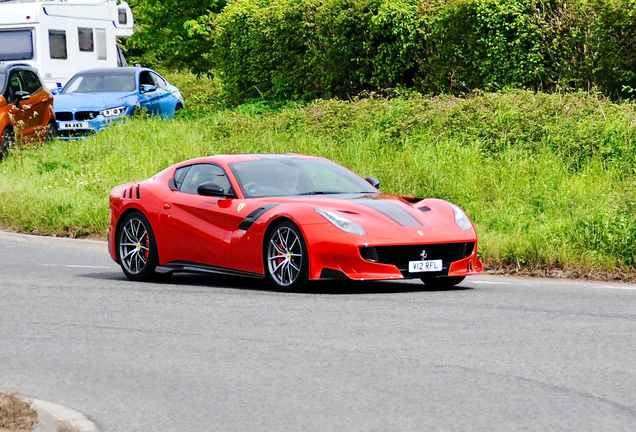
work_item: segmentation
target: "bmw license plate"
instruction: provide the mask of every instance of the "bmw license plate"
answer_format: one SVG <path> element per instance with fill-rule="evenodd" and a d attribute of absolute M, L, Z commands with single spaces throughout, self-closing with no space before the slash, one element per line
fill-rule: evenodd
<path fill-rule="evenodd" d="M 66 130 L 85 129 L 89 129 L 89 127 L 88 122 L 60 122 L 59 125 L 59 129 L 62 130 Z"/>
<path fill-rule="evenodd" d="M 435 272 L 442 271 L 442 259 L 432 260 L 410 261 L 409 264 L 409 273 L 430 272 Z"/>

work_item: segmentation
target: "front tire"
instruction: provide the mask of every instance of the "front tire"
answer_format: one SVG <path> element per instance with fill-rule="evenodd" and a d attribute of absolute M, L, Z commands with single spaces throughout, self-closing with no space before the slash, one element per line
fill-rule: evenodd
<path fill-rule="evenodd" d="M 158 255 L 155 238 L 150 224 L 146 217 L 139 211 L 134 211 L 125 216 L 121 224 L 117 234 L 117 243 L 116 248 L 120 265 L 127 278 L 134 281 L 147 281 L 153 279 L 154 271 L 158 263 Z"/>
<path fill-rule="evenodd" d="M 456 276 L 454 277 L 427 278 L 421 278 L 422 282 L 428 287 L 433 288 L 447 288 L 452 287 L 462 282 L 465 278 L 465 276 Z"/>
<path fill-rule="evenodd" d="M 7 156 L 9 148 L 12 148 L 15 142 L 15 136 L 13 130 L 9 127 L 4 129 L 0 138 L 0 161 Z"/>
<path fill-rule="evenodd" d="M 270 282 L 279 289 L 290 291 L 296 291 L 300 290 L 308 279 L 309 267 L 308 253 L 305 241 L 299 228 L 291 222 L 286 221 L 278 224 L 271 230 L 265 240 L 264 249 L 264 263 L 266 274 Z"/>
<path fill-rule="evenodd" d="M 49 142 L 56 138 L 58 136 L 57 123 L 54 121 L 50 121 L 47 127 L 44 140 L 46 141 L 44 142 Z"/>

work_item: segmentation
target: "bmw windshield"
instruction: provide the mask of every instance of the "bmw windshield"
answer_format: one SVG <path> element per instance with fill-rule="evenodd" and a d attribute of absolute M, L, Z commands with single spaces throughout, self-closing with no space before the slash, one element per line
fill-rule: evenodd
<path fill-rule="evenodd" d="M 76 75 L 68 82 L 61 92 L 62 94 L 83 93 L 119 92 L 129 92 L 135 90 L 135 75 L 130 73 L 89 73 Z"/>
<path fill-rule="evenodd" d="M 366 193 L 379 193 L 367 181 L 345 168 L 328 160 L 287 157 L 274 157 L 258 160 L 232 163 L 230 166 L 246 197 L 254 198 L 258 197 L 339 194 Z"/>

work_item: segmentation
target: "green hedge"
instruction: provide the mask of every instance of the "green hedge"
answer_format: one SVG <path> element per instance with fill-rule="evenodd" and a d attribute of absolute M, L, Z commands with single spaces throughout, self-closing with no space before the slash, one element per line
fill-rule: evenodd
<path fill-rule="evenodd" d="M 195 35 L 207 35 L 212 45 L 209 68 L 219 75 L 228 94 L 239 101 L 255 97 L 274 99 L 329 97 L 347 98 L 365 91 L 401 87 L 414 88 L 427 93 L 465 93 L 477 89 L 519 88 L 550 91 L 596 88 L 613 97 L 627 97 L 636 85 L 636 33 L 635 0 L 575 0 L 571 2 L 530 0 L 430 0 L 426 2 L 411 0 L 233 0 L 218 14 L 212 14 L 205 20 L 185 23 Z"/>

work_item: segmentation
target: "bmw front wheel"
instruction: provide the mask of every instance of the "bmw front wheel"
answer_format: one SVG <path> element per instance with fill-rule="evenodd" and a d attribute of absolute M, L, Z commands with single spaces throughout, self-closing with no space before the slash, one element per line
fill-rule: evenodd
<path fill-rule="evenodd" d="M 117 236 L 117 251 L 119 262 L 124 273 L 130 280 L 139 281 L 146 281 L 151 279 L 158 262 L 158 256 L 155 238 L 149 222 L 145 216 L 139 211 L 135 211 L 128 214 L 121 223 Z"/>
<path fill-rule="evenodd" d="M 306 244 L 299 228 L 293 223 L 286 221 L 277 225 L 270 231 L 265 240 L 266 242 L 264 246 L 265 270 L 268 278 L 277 288 L 289 291 L 299 291 L 308 279 L 309 262 Z"/>

